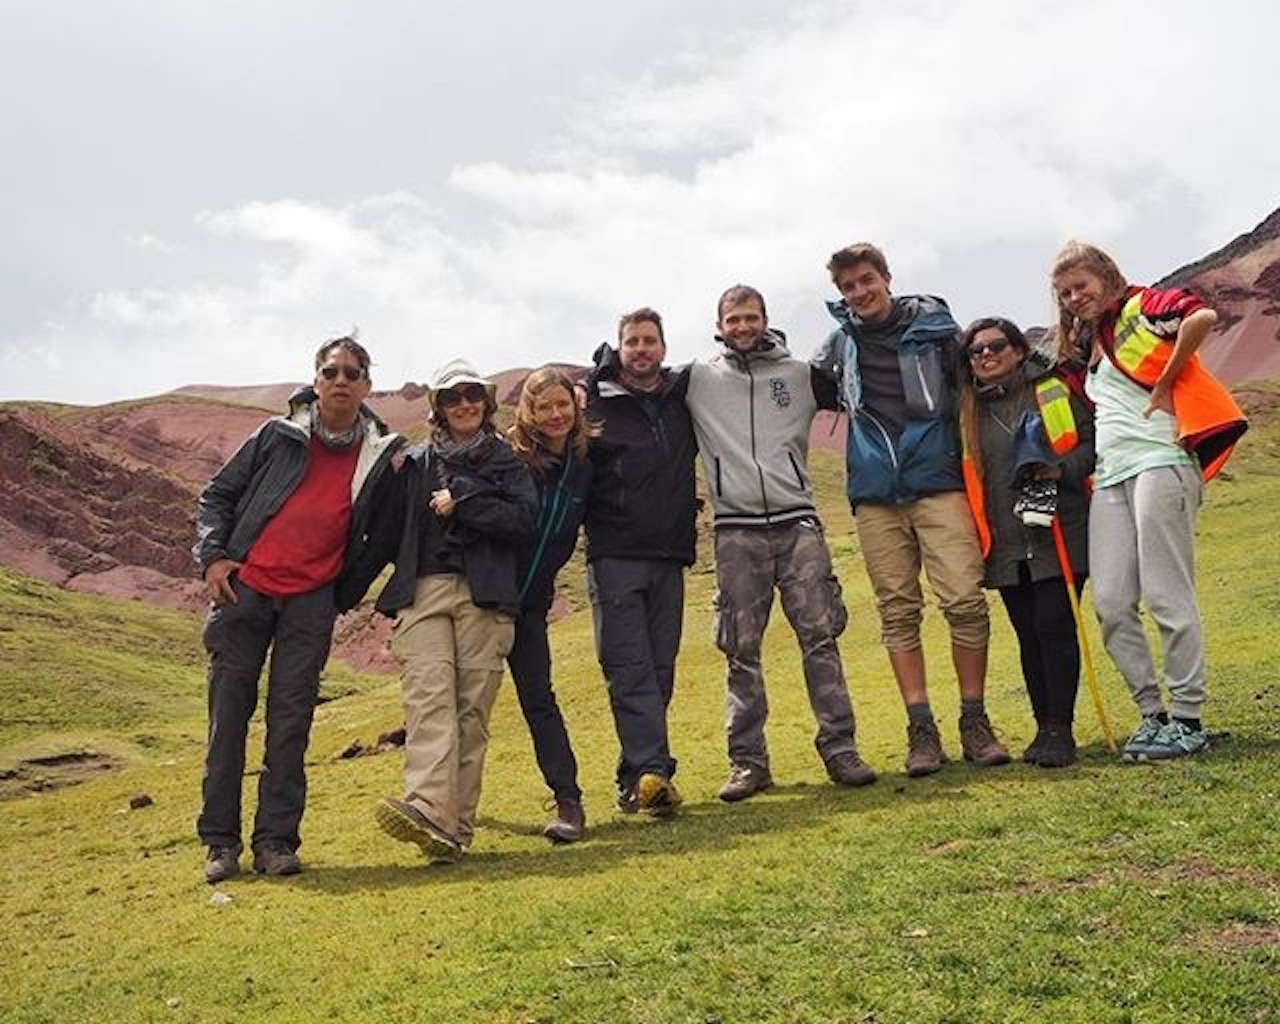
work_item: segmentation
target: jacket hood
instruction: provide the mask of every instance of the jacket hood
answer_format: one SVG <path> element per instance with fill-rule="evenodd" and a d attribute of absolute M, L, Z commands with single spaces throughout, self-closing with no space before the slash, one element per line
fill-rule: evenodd
<path fill-rule="evenodd" d="M 949 306 L 942 297 L 930 295 L 894 296 L 894 317 L 911 322 L 924 316 L 941 313 L 951 317 Z M 827 300 L 826 305 L 829 313 L 843 327 L 855 329 L 864 326 L 864 321 L 850 310 L 844 300 Z"/>
<path fill-rule="evenodd" d="M 740 364 L 761 361 L 776 361 L 787 358 L 790 354 L 787 346 L 785 332 L 772 328 L 767 328 L 759 346 L 749 352 L 743 353 L 734 348 L 720 335 L 716 335 L 716 340 L 720 347 L 719 356 Z"/>

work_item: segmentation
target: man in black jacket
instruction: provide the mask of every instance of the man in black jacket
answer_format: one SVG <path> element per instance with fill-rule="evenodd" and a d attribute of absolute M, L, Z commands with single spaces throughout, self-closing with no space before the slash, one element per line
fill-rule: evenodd
<path fill-rule="evenodd" d="M 667 711 L 673 692 L 675 660 L 680 641 L 684 591 L 683 569 L 694 562 L 696 499 L 694 462 L 697 450 L 680 380 L 662 366 L 666 350 L 660 314 L 644 307 L 621 317 L 618 351 L 602 345 L 588 392 L 588 417 L 603 424 L 603 433 L 592 444 L 593 479 L 585 519 L 588 582 L 594 613 L 597 654 L 605 676 L 621 751 L 617 768 L 618 806 L 621 811 L 666 816 L 674 813 L 682 800 L 671 780 L 677 766 L 668 742 Z"/>
<path fill-rule="evenodd" d="M 362 405 L 370 390 L 368 351 L 351 337 L 325 342 L 315 356 L 315 383 L 291 396 L 289 414 L 266 421 L 215 475 L 200 496 L 194 555 L 212 603 L 203 636 L 209 655 L 209 732 L 198 833 L 208 850 L 204 876 L 211 885 L 238 874 L 241 848 L 241 798 L 247 727 L 257 703 L 258 679 L 270 648 L 264 761 L 258 784 L 258 803 L 252 839 L 255 871 L 268 875 L 290 875 L 302 870 L 297 851 L 307 788 L 303 765 L 322 669 L 328 657 L 335 614 L 360 600 L 345 580 L 387 504 L 384 490 L 393 483 L 392 455 L 404 442 Z"/>

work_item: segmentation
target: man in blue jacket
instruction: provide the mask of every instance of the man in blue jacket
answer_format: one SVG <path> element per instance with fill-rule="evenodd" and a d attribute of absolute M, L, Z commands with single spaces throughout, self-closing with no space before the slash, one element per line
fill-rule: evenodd
<path fill-rule="evenodd" d="M 939 771 L 946 758 L 929 701 L 920 629 L 924 603 L 920 580 L 922 565 L 949 626 L 952 658 L 961 694 L 960 738 L 964 758 L 982 767 L 1009 762 L 1008 751 L 997 741 L 985 710 L 984 699 L 989 624 L 987 602 L 982 588 L 983 562 L 976 529 L 964 496 L 957 425 L 954 361 L 960 331 L 943 299 L 925 295 L 894 296 L 890 291 L 891 275 L 882 250 L 861 242 L 834 253 L 826 267 L 843 300 L 827 303 L 838 325 L 813 360 L 814 366 L 840 387 L 841 404 L 848 414 L 847 488 L 867 571 L 875 593 L 885 646 L 908 717 L 907 775 L 920 776 Z"/>

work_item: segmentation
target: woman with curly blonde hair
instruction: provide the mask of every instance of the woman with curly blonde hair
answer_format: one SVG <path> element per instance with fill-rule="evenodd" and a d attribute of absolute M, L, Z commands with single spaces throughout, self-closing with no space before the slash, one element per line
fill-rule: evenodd
<path fill-rule="evenodd" d="M 589 439 L 600 431 L 585 419 L 573 382 L 562 370 L 549 365 L 533 372 L 524 382 L 509 440 L 517 456 L 529 467 L 540 497 L 540 512 L 534 544 L 521 558 L 519 573 L 521 592 L 514 644 L 507 659 L 522 710 L 532 738 L 536 760 L 555 801 L 555 817 L 544 827 L 544 836 L 556 844 L 574 842 L 584 837 L 585 819 L 575 757 L 552 685 L 547 617 L 554 598 L 556 575 L 574 551 L 593 471 L 587 456 Z"/>

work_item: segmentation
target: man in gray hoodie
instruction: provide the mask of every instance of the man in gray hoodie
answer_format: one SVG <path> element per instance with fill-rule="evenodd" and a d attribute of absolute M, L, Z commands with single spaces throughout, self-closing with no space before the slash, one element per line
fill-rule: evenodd
<path fill-rule="evenodd" d="M 740 801 L 772 786 L 765 730 L 768 706 L 761 663 L 761 645 L 776 590 L 800 646 L 805 682 L 818 729 L 815 744 L 832 781 L 859 787 L 876 781 L 876 773 L 857 754 L 854 714 L 836 640 L 848 620 L 822 528 L 814 504 L 807 463 L 810 426 L 819 407 L 834 408 L 834 388 L 818 401 L 825 381 L 787 351 L 784 335 L 769 328 L 764 298 L 755 288 L 736 284 L 719 298 L 717 323 L 720 352 L 709 361 L 688 366 L 686 398 L 715 515 L 715 549 L 717 580 L 716 642 L 727 658 L 727 731 L 731 771 L 719 794 L 724 801 Z"/>

